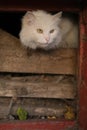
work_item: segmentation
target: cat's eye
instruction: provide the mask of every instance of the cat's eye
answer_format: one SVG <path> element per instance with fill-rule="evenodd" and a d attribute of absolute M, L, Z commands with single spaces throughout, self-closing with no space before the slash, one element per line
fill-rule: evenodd
<path fill-rule="evenodd" d="M 54 29 L 50 30 L 50 33 L 53 33 L 54 31 Z"/>
<path fill-rule="evenodd" d="M 38 34 L 39 33 L 43 33 L 43 30 L 41 29 L 37 29 Z"/>

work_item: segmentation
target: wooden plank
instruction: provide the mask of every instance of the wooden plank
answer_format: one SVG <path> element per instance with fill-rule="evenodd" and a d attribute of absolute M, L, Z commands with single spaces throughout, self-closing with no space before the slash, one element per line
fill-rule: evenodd
<path fill-rule="evenodd" d="M 18 130 L 70 130 L 68 129 L 72 130 L 76 130 L 77 128 L 76 129 L 77 123 L 77 121 L 73 121 L 61 120 L 63 121 L 59 120 L 61 121 L 55 120 L 57 121 L 51 120 L 48 121 L 46 120 L 41 121 L 43 120 L 35 120 L 33 121 L 13 121 L 9 122 L 9 121 L 4 122 L 0 122 L 0 129 L 3 130 L 15 130 L 13 129 Z"/>
<path fill-rule="evenodd" d="M 76 84 L 73 82 L 66 81 L 60 80 L 62 81 L 57 81 L 56 79 L 53 81 L 47 79 L 48 81 L 46 82 L 45 80 L 41 81 L 35 80 L 37 81 L 31 80 L 32 81 L 27 81 L 25 77 L 24 79 L 25 79 L 24 81 L 15 79 L 1 79 L 0 77 L 0 96 L 11 97 L 15 96 L 18 97 L 31 97 L 46 98 L 58 98 L 65 99 L 63 98 L 68 99 L 74 99 L 76 95 Z"/>
<path fill-rule="evenodd" d="M 80 49 L 79 53 L 80 51 L 79 66 L 79 81 L 78 79 L 79 83 L 77 84 L 79 84 L 78 88 L 79 102 L 79 113 L 78 117 L 79 121 L 79 129 L 81 129 L 86 130 L 87 128 L 87 115 L 86 117 L 87 113 L 87 24 L 86 24 L 83 23 L 83 15 L 84 17 L 84 21 L 87 23 L 87 6 L 84 7 L 86 8 L 82 9 L 84 10 L 80 12 L 80 27 L 79 25 L 80 31 Z"/>
<path fill-rule="evenodd" d="M 30 116 L 37 116 L 37 118 L 40 118 L 40 116 L 54 116 L 62 118 L 67 109 L 66 107 L 66 103 L 63 101 L 62 101 L 55 99 L 43 99 L 27 98 L 17 98 L 19 99 L 15 100 L 14 101 L 9 114 L 13 115 L 17 115 L 17 109 L 20 107 L 24 109 L 28 112 Z M 1 105 L 0 106 L 0 119 L 2 119 L 6 118 L 6 117 L 8 114 L 9 105 L 11 101 L 11 98 L 0 98 L 0 104 L 3 104 Z"/>
<path fill-rule="evenodd" d="M 64 11 L 77 11 L 81 10 L 79 8 L 79 3 L 80 5 L 79 1 L 73 0 L 71 1 L 67 0 L 69 1 L 59 0 L 58 1 L 56 0 L 53 1 L 47 0 L 42 1 L 42 4 L 40 0 L 36 1 L 32 0 L 34 1 L 26 1 L 28 0 L 24 1 L 26 0 L 18 1 L 16 0 L 12 2 L 13 1 L 9 0 L 5 2 L 4 1 L 0 1 L 0 11 L 22 11 L 33 10 L 40 9 L 44 10 L 57 11 L 63 10 Z"/>
<path fill-rule="evenodd" d="M 50 51 L 44 51 L 38 50 L 31 53 L 31 55 L 29 55 L 27 54 L 27 50 L 23 47 L 18 39 L 7 33 L 1 30 L 0 31 L 0 71 L 3 72 L 15 72 L 38 73 L 45 73 L 62 74 L 75 74 L 77 64 L 76 63 L 77 56 L 76 55 L 76 50 L 74 49 L 58 49 L 53 51 L 53 50 L 49 52 Z"/>

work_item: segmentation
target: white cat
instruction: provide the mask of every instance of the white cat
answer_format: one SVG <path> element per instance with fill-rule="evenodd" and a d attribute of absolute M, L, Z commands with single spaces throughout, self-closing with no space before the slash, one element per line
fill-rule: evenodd
<path fill-rule="evenodd" d="M 22 26 L 19 36 L 20 34 L 20 38 L 21 42 L 23 45 L 32 49 L 41 48 L 47 50 L 56 48 L 60 47 L 69 48 L 76 48 L 78 45 L 78 27 L 73 24 L 70 20 L 66 18 L 62 18 L 62 12 L 60 12 L 56 14 L 53 15 L 44 11 L 40 10 L 36 10 L 38 11 L 28 11 L 24 16 L 22 19 Z"/>

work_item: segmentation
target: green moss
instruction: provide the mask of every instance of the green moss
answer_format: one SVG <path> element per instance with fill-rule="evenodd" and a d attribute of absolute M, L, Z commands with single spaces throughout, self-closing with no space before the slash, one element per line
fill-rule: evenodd
<path fill-rule="evenodd" d="M 17 109 L 17 115 L 20 121 L 21 120 L 26 120 L 27 119 L 27 115 L 28 115 L 27 111 L 20 107 Z"/>

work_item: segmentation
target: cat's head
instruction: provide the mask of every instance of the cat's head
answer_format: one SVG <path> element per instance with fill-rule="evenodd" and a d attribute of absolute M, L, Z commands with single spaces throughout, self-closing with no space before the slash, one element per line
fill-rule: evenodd
<path fill-rule="evenodd" d="M 56 14 L 52 15 L 44 11 L 39 10 L 37 11 L 28 11 L 25 15 L 23 19 L 23 25 L 26 26 L 27 30 L 28 30 L 27 33 L 29 32 L 29 35 L 31 31 L 31 33 L 30 37 L 32 37 L 32 40 L 40 47 L 45 47 L 54 42 L 57 37 L 57 40 L 59 35 L 60 37 L 59 32 L 60 34 L 60 29 L 58 25 L 59 25 L 61 18 L 62 12 L 60 12 Z M 59 39 L 60 41 L 60 38 Z"/>

